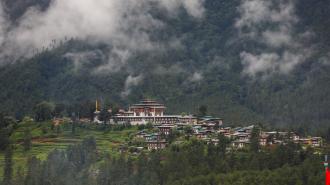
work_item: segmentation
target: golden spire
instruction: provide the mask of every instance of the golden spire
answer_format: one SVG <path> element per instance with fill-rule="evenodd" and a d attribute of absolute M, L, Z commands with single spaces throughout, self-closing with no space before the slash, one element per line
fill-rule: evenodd
<path fill-rule="evenodd" d="M 96 113 L 98 110 L 98 100 L 96 100 Z"/>

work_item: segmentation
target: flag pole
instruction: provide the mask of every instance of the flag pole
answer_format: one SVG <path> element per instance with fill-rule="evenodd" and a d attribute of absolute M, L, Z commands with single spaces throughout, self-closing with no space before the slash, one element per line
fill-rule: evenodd
<path fill-rule="evenodd" d="M 328 157 L 329 156 L 325 155 L 324 168 L 325 166 L 325 185 L 330 185 L 330 172 L 328 168 Z"/>

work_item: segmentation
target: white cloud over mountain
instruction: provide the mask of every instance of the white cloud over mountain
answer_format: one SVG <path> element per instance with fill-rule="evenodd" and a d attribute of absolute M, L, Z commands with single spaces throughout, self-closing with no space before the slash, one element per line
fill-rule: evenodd
<path fill-rule="evenodd" d="M 240 55 L 242 63 L 244 67 L 243 73 L 246 75 L 254 76 L 259 73 L 269 74 L 276 73 L 280 73 L 284 74 L 288 73 L 298 64 L 302 62 L 309 57 L 312 51 L 301 44 L 301 38 L 303 35 L 295 32 L 294 27 L 299 20 L 295 14 L 294 0 L 285 1 L 281 0 L 277 1 L 261 0 L 243 0 L 239 8 L 240 17 L 236 22 L 235 26 L 240 31 L 240 37 L 252 40 L 257 43 L 261 44 L 263 48 L 259 50 L 254 48 L 242 51 Z"/>
<path fill-rule="evenodd" d="M 125 87 L 123 92 L 121 92 L 121 96 L 124 98 L 128 96 L 131 92 L 133 87 L 139 85 L 143 80 L 143 75 L 134 76 L 130 75 L 126 78 L 125 85 Z"/>
<path fill-rule="evenodd" d="M 17 26 L 11 25 L 10 29 L 5 29 L 10 23 L 3 12 L 0 6 L 0 42 L 3 51 L 1 56 L 16 56 L 14 58 L 30 56 L 37 50 L 41 50 L 42 48 L 51 47 L 66 39 L 73 38 L 88 41 L 92 43 L 96 42 L 108 43 L 118 48 L 123 48 L 126 50 L 144 50 L 153 49 L 155 44 L 150 41 L 148 31 L 162 28 L 163 23 L 150 14 L 150 9 L 156 6 L 171 13 L 176 11 L 181 7 L 185 8 L 190 15 L 197 18 L 202 17 L 204 9 L 202 4 L 204 0 L 162 0 L 158 1 L 154 0 L 128 0 L 124 1 L 112 0 L 53 0 L 49 7 L 46 11 L 41 11 L 36 7 L 30 8 L 19 21 Z"/>

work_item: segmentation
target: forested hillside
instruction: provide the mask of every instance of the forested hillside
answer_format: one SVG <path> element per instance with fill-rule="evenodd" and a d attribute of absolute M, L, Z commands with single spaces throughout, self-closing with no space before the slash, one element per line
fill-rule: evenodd
<path fill-rule="evenodd" d="M 61 185 L 88 185 L 92 184 L 105 185 L 144 185 L 148 184 L 153 185 L 159 184 L 170 185 L 235 185 L 241 184 L 254 185 L 258 184 L 263 185 L 269 184 L 280 185 L 300 184 L 313 185 L 317 185 L 323 183 L 323 170 L 318 156 L 312 154 L 312 150 L 304 151 L 300 150 L 296 151 L 295 145 L 281 146 L 273 150 L 255 153 L 250 151 L 231 152 L 229 153 L 224 152 L 225 145 L 215 146 L 211 145 L 207 145 L 202 142 L 192 139 L 180 145 L 173 145 L 168 149 L 160 151 L 155 151 L 148 153 L 141 153 L 135 156 L 126 156 L 125 154 L 115 157 L 107 155 L 103 156 L 98 152 L 98 147 L 94 138 L 87 138 L 78 144 L 70 146 L 62 150 L 54 150 L 48 154 L 47 159 L 41 160 L 34 157 L 28 160 L 25 175 L 22 169 L 19 169 L 12 180 L 13 184 L 38 185 L 48 184 Z"/>
<path fill-rule="evenodd" d="M 193 18 L 182 8 L 172 15 L 166 16 L 157 7 L 148 9 L 148 13 L 155 19 L 161 22 L 161 29 L 147 30 L 151 47 L 129 51 L 113 43 L 91 42 L 70 36 L 39 49 L 33 57 L 19 59 L 15 62 L 6 62 L 0 69 L 0 110 L 19 117 L 32 111 L 35 105 L 44 100 L 70 105 L 83 103 L 97 99 L 122 106 L 135 102 L 144 97 L 153 97 L 167 104 L 169 112 L 190 112 L 195 113 L 200 105 L 207 105 L 209 113 L 223 117 L 226 123 L 245 124 L 243 123 L 258 122 L 280 125 L 307 125 L 311 127 L 329 124 L 330 120 L 330 63 L 329 59 L 330 43 L 330 2 L 325 0 L 275 1 L 269 5 L 261 0 L 254 0 L 250 2 L 261 2 L 273 16 L 266 20 L 245 20 L 248 11 L 244 9 L 249 1 L 239 0 L 205 0 L 203 16 L 197 19 Z M 49 5 L 49 1 L 11 1 L 2 0 L 3 7 L 14 22 L 20 19 L 28 8 L 37 5 L 46 12 Z M 124 31 L 131 34 L 133 27 L 129 27 Z M 269 61 L 267 65 L 261 64 L 262 60 Z M 145 28 L 137 26 L 139 31 Z"/>

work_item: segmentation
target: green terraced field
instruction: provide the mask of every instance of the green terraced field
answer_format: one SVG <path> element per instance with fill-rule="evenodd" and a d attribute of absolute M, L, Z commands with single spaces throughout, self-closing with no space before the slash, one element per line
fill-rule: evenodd
<path fill-rule="evenodd" d="M 14 164 L 14 170 L 18 167 L 24 168 L 28 158 L 34 156 L 38 158 L 43 160 L 47 157 L 48 153 L 55 149 L 64 149 L 68 146 L 74 144 L 83 140 L 84 138 L 92 136 L 96 139 L 97 145 L 100 155 L 103 155 L 107 153 L 114 155 L 119 155 L 118 149 L 119 145 L 124 144 L 128 141 L 130 135 L 138 132 L 136 127 L 127 128 L 121 131 L 114 131 L 107 129 L 102 129 L 95 126 L 90 126 L 81 125 L 76 127 L 76 131 L 74 135 L 71 133 L 71 124 L 64 124 L 60 126 L 60 130 L 59 134 L 56 129 L 51 130 L 51 122 L 37 123 L 29 122 L 31 123 L 21 123 L 12 135 L 11 139 L 14 144 L 14 154 L 13 158 Z M 30 130 L 32 137 L 32 148 L 28 151 L 24 151 L 22 144 L 24 137 L 24 132 L 27 128 Z M 3 167 L 4 163 L 4 152 L 0 152 L 0 176 L 2 176 Z"/>

